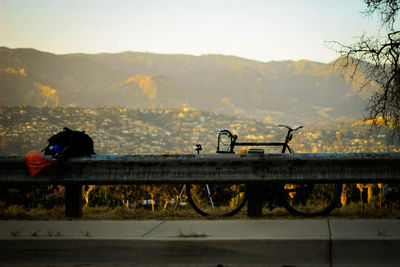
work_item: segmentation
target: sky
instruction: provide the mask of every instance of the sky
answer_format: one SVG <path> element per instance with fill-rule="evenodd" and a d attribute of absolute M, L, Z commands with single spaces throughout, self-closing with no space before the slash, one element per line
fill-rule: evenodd
<path fill-rule="evenodd" d="M 333 61 L 339 56 L 327 42 L 332 41 L 339 41 L 343 43 L 355 43 L 362 34 L 373 35 L 379 30 L 379 19 L 366 17 L 362 13 L 365 9 L 365 3 L 361 0 L 183 0 L 0 0 L 0 45 L 12 48 L 32 48 L 57 54 L 116 52 L 130 51 L 169 54 L 186 54 L 193 55 L 216 54 L 231 55 L 264 62 L 286 60 L 309 60 L 326 63 Z"/>

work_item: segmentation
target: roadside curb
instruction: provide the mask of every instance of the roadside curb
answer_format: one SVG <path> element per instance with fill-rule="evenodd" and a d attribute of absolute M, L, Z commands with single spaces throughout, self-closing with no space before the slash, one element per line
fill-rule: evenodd
<path fill-rule="evenodd" d="M 1 264 L 89 264 L 184 265 L 203 266 L 245 265 L 334 266 L 375 266 L 385 264 L 396 266 L 400 263 L 400 220 L 232 220 L 227 221 L 41 221 L 0 221 L 0 254 Z M 60 226 L 65 228 L 62 236 L 52 235 Z M 19 235 L 12 236 L 9 229 L 21 229 Z M 39 225 L 43 229 L 32 236 L 35 232 Z M 81 229 L 90 229 L 87 233 Z"/>

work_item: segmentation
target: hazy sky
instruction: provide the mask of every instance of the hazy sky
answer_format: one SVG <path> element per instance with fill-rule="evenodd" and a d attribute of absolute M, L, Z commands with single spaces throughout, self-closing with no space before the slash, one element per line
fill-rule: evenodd
<path fill-rule="evenodd" d="M 78 52 L 90 53 L 131 51 L 173 54 L 189 54 L 193 55 L 210 54 L 232 55 L 261 61 L 282 60 L 289 59 L 296 60 L 305 59 L 323 62 L 330 62 L 339 56 L 326 46 L 325 41 L 335 40 L 349 43 L 355 42 L 363 33 L 374 34 L 378 28 L 378 20 L 364 17 L 361 13 L 366 8 L 362 0 L 182 0 L 11 0 L 0 0 L 0 45 L 14 48 L 29 47 L 58 54 Z"/>

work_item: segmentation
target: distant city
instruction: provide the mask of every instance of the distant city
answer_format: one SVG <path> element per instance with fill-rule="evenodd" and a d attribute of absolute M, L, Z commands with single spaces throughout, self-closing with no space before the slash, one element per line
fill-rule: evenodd
<path fill-rule="evenodd" d="M 21 155 L 35 153 L 41 154 L 41 150 L 47 145 L 47 139 L 65 127 L 75 130 L 85 131 L 94 140 L 94 146 L 96 154 L 135 154 L 196 153 L 195 144 L 201 144 L 203 148 L 202 153 L 215 153 L 217 144 L 217 134 L 219 129 L 228 129 L 239 136 L 239 141 L 281 141 L 285 136 L 285 130 L 275 125 L 253 120 L 218 114 L 211 111 L 203 111 L 188 108 L 176 109 L 129 109 L 116 106 L 93 108 L 65 107 L 44 108 L 20 105 L 12 107 L 0 107 L 0 155 Z M 311 128 L 305 123 L 303 129 L 296 133 L 292 141 L 292 148 L 298 153 L 400 152 L 398 146 L 388 145 L 386 131 L 373 131 L 369 121 L 360 120 L 338 120 L 326 124 L 322 123 Z M 265 150 L 265 153 L 274 153 L 280 150 Z M 244 148 L 238 152 L 245 153 L 248 148 Z"/>

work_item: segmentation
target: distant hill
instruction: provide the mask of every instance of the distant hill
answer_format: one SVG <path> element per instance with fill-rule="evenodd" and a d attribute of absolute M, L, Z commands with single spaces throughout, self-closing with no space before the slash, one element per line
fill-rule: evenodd
<path fill-rule="evenodd" d="M 222 113 L 254 118 L 267 121 L 280 122 L 292 122 L 318 121 L 346 117 L 356 117 L 363 113 L 368 95 L 359 95 L 357 87 L 352 87 L 333 64 L 325 64 L 304 60 L 298 61 L 260 62 L 232 56 L 214 55 L 195 56 L 185 55 L 168 55 L 145 53 L 126 52 L 114 54 L 77 54 L 57 55 L 32 49 L 12 49 L 0 47 L 0 106 L 23 104 L 38 106 L 72 105 L 94 107 L 105 105 L 118 105 L 133 108 L 179 107 L 186 106 L 202 109 L 209 109 Z"/>

